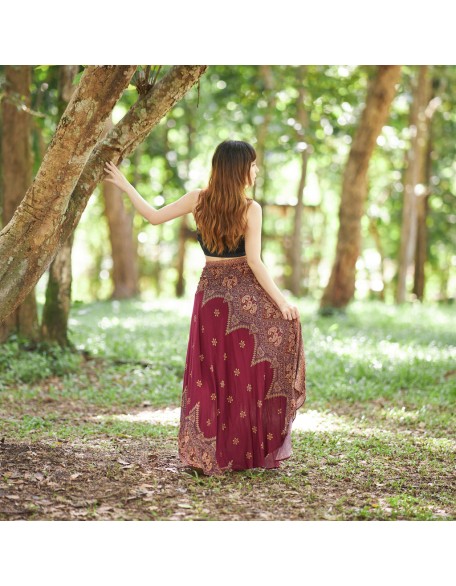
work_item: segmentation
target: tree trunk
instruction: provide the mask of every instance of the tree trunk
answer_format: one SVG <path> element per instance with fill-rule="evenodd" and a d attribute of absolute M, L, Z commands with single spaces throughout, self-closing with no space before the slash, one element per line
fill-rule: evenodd
<path fill-rule="evenodd" d="M 431 155 L 432 149 L 430 137 L 428 134 L 428 146 L 426 154 L 424 177 L 424 184 L 427 190 L 417 198 L 417 226 L 414 265 L 414 278 L 413 293 L 419 301 L 424 301 L 425 277 L 425 264 L 427 257 L 427 216 L 429 208 L 431 166 Z"/>
<path fill-rule="evenodd" d="M 321 299 L 320 313 L 331 313 L 334 308 L 344 308 L 353 297 L 355 289 L 356 262 L 360 254 L 361 236 L 361 219 L 364 212 L 364 206 L 367 194 L 367 175 L 368 165 L 378 137 L 388 116 L 390 106 L 395 93 L 395 86 L 400 76 L 400 66 L 379 66 L 376 74 L 369 84 L 365 107 L 353 141 L 344 175 L 339 213 L 339 227 L 335 261 L 333 265 L 329 281 Z"/>
<path fill-rule="evenodd" d="M 371 235 L 378 253 L 380 257 L 380 273 L 383 286 L 381 290 L 375 292 L 375 293 L 381 301 L 385 300 L 385 282 L 384 260 L 385 256 L 381 239 L 377 224 L 376 218 L 372 217 L 368 217 L 369 223 L 368 231 Z"/>
<path fill-rule="evenodd" d="M 301 164 L 301 171 L 299 183 L 297 191 L 297 201 L 295 209 L 294 220 L 293 233 L 291 241 L 291 253 L 290 257 L 291 265 L 290 290 L 296 296 L 301 295 L 302 285 L 302 238 L 301 238 L 303 222 L 304 202 L 304 191 L 306 183 L 307 167 L 309 151 L 309 145 L 299 144 L 304 142 L 305 136 L 308 126 L 308 118 L 304 103 L 305 95 L 304 83 L 306 70 L 306 66 L 299 66 L 297 80 L 298 88 L 297 115 L 297 122 L 299 126 L 296 128 L 297 133 L 298 151 L 300 152 Z"/>
<path fill-rule="evenodd" d="M 137 247 L 133 232 L 134 209 L 130 212 L 125 208 L 122 192 L 116 185 L 104 181 L 102 187 L 106 218 L 108 223 L 113 265 L 112 275 L 113 283 L 113 291 L 110 299 L 129 299 L 139 294 L 138 281 L 138 270 Z M 107 125 L 107 133 L 115 126 L 110 119 Z"/>
<path fill-rule="evenodd" d="M 8 224 L 32 181 L 32 159 L 31 136 L 32 123 L 30 114 L 27 110 L 31 105 L 31 66 L 5 66 L 5 93 L 2 103 L 3 129 L 2 136 L 3 182 L 3 210 L 2 217 L 3 227 Z M 31 340 L 37 341 L 39 337 L 37 307 L 34 288 L 31 288 L 28 294 L 9 316 L 7 320 L 0 324 L 0 342 L 5 342 L 14 331 Z"/>
<path fill-rule="evenodd" d="M 71 346 L 68 336 L 68 320 L 71 304 L 71 294 L 72 276 L 71 255 L 74 236 L 74 231 L 60 248 L 51 263 L 49 270 L 49 276 L 46 291 L 46 295 L 41 326 L 41 339 L 51 342 L 57 342 L 61 347 Z M 73 80 L 79 69 L 79 65 L 60 66 L 59 77 L 58 116 L 61 118 L 76 88 L 72 84 Z"/>
<path fill-rule="evenodd" d="M 406 300 L 407 277 L 414 260 L 417 236 L 418 197 L 425 195 L 425 161 L 427 149 L 428 127 L 428 120 L 425 113 L 426 108 L 430 100 L 430 89 L 428 73 L 428 66 L 419 66 L 417 77 L 415 81 L 410 116 L 411 143 L 407 155 L 407 165 L 405 173 L 403 209 L 401 229 L 401 237 L 398 270 L 398 277 L 396 295 L 396 303 L 402 303 Z"/>
<path fill-rule="evenodd" d="M 79 85 L 61 119 L 38 172 L 11 220 L 0 233 L 0 323 L 20 304 L 48 267 L 58 249 L 68 238 L 72 230 L 63 231 L 64 220 L 68 217 L 68 205 L 83 170 L 98 140 L 107 117 L 130 80 L 135 70 L 135 66 L 91 66 L 86 69 Z"/>
<path fill-rule="evenodd" d="M 425 156 L 424 183 L 426 187 L 424 194 L 418 198 L 417 207 L 417 237 L 415 253 L 415 259 L 414 282 L 413 292 L 420 301 L 424 301 L 425 277 L 425 265 L 427 257 L 427 217 L 429 206 L 429 198 L 431 194 L 430 180 L 432 173 L 432 150 L 433 146 L 432 133 L 432 119 L 435 111 L 440 102 L 438 96 L 433 96 L 425 110 L 425 114 L 427 123 L 426 129 L 427 139 L 427 147 Z M 432 90 L 432 77 L 430 81 L 429 93 L 431 94 Z"/>
<path fill-rule="evenodd" d="M 425 277 L 425 269 L 427 241 L 427 228 L 426 221 L 429 207 L 428 204 L 430 193 L 424 193 L 419 199 L 417 203 L 417 231 L 415 255 L 415 259 L 414 281 L 413 292 L 420 301 L 424 301 Z"/>
<path fill-rule="evenodd" d="M 259 72 L 264 84 L 264 94 L 267 104 L 264 115 L 263 120 L 259 126 L 257 132 L 257 141 L 255 148 L 257 155 L 257 163 L 260 171 L 253 189 L 255 199 L 263 206 L 266 202 L 266 194 L 267 176 L 265 170 L 265 160 L 266 142 L 272 117 L 275 107 L 276 101 L 274 77 L 270 65 L 259 65 Z M 261 193 L 258 197 L 258 186 L 261 186 Z"/>
<path fill-rule="evenodd" d="M 176 296 L 179 298 L 185 294 L 185 280 L 184 276 L 185 268 L 185 258 L 187 237 L 189 233 L 188 215 L 183 215 L 179 228 L 177 263 L 177 267 L 178 277 L 176 283 Z M 192 111 L 186 106 L 187 130 L 187 147 L 186 170 L 186 178 L 190 178 L 191 165 L 191 161 L 193 157 L 193 141 L 195 129 L 193 122 Z"/>
<path fill-rule="evenodd" d="M 4 319 L 22 300 L 46 269 L 59 247 L 75 228 L 95 187 L 105 175 L 104 166 L 106 161 L 110 159 L 116 164 L 135 149 L 137 145 L 145 139 L 151 130 L 197 81 L 208 66 L 174 66 L 146 95 L 142 96 L 102 142 L 94 148 L 94 143 L 103 130 L 103 126 L 121 92 L 134 74 L 134 66 L 110 67 L 89 67 L 84 74 L 80 84 L 61 121 L 35 181 L 20 212 L 0 234 L 0 268 L 0 292 L 0 320 Z M 86 116 L 84 112 L 87 108 L 89 112 L 91 128 L 85 129 Z M 14 257 L 8 253 L 15 244 L 18 249 Z M 77 151 L 78 156 L 68 159 L 68 152 Z M 27 211 L 27 207 L 32 208 L 33 214 Z"/>

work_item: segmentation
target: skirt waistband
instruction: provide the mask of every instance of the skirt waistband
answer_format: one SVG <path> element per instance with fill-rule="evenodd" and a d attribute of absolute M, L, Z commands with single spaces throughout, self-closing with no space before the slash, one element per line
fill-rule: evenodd
<path fill-rule="evenodd" d="M 211 266 L 211 267 L 220 265 L 227 266 L 225 265 L 247 264 L 247 258 L 246 256 L 243 256 L 239 257 L 231 257 L 221 258 L 220 260 L 214 261 L 209 261 L 206 259 L 205 267 Z"/>

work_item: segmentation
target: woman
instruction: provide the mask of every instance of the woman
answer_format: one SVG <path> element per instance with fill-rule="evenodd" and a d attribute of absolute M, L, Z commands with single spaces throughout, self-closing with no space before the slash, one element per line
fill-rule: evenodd
<path fill-rule="evenodd" d="M 107 179 L 126 192 L 138 212 L 155 226 L 192 211 L 197 227 L 197 237 L 206 258 L 195 294 L 184 374 L 180 425 L 178 442 L 180 459 L 183 463 L 208 475 L 219 475 L 229 471 L 257 468 L 279 468 L 280 461 L 291 456 L 291 427 L 297 411 L 306 400 L 305 360 L 301 326 L 297 307 L 289 303 L 270 277 L 260 257 L 262 209 L 258 203 L 245 195 L 245 189 L 254 184 L 258 169 L 255 150 L 250 144 L 242 141 L 227 140 L 218 145 L 212 160 L 212 171 L 207 188 L 189 192 L 175 202 L 156 210 L 145 201 L 111 162 L 106 165 Z"/>

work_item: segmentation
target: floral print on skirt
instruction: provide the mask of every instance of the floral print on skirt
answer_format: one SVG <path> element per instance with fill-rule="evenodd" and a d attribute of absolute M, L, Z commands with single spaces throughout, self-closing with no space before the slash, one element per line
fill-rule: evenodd
<path fill-rule="evenodd" d="M 204 474 L 219 475 L 227 471 L 242 470 L 253 468 L 278 468 L 281 460 L 289 458 L 291 454 L 291 427 L 297 411 L 306 400 L 305 359 L 301 325 L 298 319 L 286 320 L 276 304 L 259 283 L 244 256 L 206 263 L 202 270 L 195 295 L 185 366 L 178 441 L 179 457 L 184 464 L 203 469 Z"/>

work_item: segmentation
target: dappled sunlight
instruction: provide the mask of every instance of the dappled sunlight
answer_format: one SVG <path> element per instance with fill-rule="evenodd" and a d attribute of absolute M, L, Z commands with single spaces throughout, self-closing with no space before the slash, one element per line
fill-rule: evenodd
<path fill-rule="evenodd" d="M 425 406 L 420 409 L 416 410 L 407 410 L 403 405 L 401 408 L 397 407 L 390 407 L 381 411 L 381 415 L 385 416 L 386 418 L 391 420 L 396 421 L 403 423 L 416 422 L 421 414 L 425 410 Z"/>
<path fill-rule="evenodd" d="M 332 412 L 307 409 L 303 412 L 298 412 L 292 426 L 293 433 L 302 434 L 309 432 L 321 433 L 326 432 L 333 432 L 346 433 L 347 435 L 369 437 L 382 436 L 386 439 L 391 438 L 392 441 L 399 436 L 409 436 L 416 433 L 416 425 L 409 429 L 386 429 L 375 423 L 380 423 L 377 418 L 353 417 L 337 414 Z M 180 407 L 167 407 L 162 409 L 145 409 L 136 413 L 124 413 L 113 415 L 108 414 L 93 416 L 92 419 L 100 421 L 113 420 L 124 421 L 132 423 L 146 423 L 168 427 L 178 427 L 180 422 Z M 420 411 L 405 411 L 405 409 L 392 408 L 381 411 L 382 415 L 397 423 L 403 423 L 404 419 L 409 417 L 410 421 L 416 421 Z M 456 449 L 456 441 L 448 438 L 431 437 L 420 428 L 419 433 L 429 446 L 438 449 Z"/>
<path fill-rule="evenodd" d="M 140 307 L 143 311 L 148 312 L 160 311 L 161 312 L 170 312 L 184 317 L 189 318 L 194 301 L 194 297 L 180 298 L 162 297 L 164 298 L 143 301 L 140 303 Z"/>
<path fill-rule="evenodd" d="M 381 354 L 393 362 L 405 362 L 410 360 L 411 358 L 423 361 L 430 362 L 441 357 L 442 350 L 439 348 L 416 344 L 405 346 L 395 342 L 391 342 L 387 340 L 380 340 L 376 346 L 376 350 L 377 354 Z"/>
<path fill-rule="evenodd" d="M 139 317 L 138 318 L 126 317 L 122 317 L 120 318 L 116 316 L 104 316 L 98 323 L 98 327 L 102 330 L 106 330 L 115 327 L 122 327 L 122 329 L 127 330 L 134 331 L 138 325 L 142 324 L 143 320 Z"/>
<path fill-rule="evenodd" d="M 131 422 L 144 422 L 157 425 L 168 426 L 172 426 L 174 427 L 179 425 L 180 413 L 180 408 L 163 408 L 165 409 L 149 410 L 145 410 L 132 414 L 132 413 L 113 415 L 99 415 L 92 418 L 96 420 L 103 420 L 112 419 Z"/>
<path fill-rule="evenodd" d="M 298 414 L 293 424 L 293 432 L 302 433 L 310 431 L 317 432 L 342 432 L 351 435 L 371 436 L 380 434 L 394 436 L 398 431 L 390 431 L 377 426 L 373 427 L 366 427 L 363 418 L 361 421 L 356 417 L 352 418 L 348 416 L 340 415 L 330 412 L 323 412 L 315 410 L 307 410 L 306 412 Z"/>
<path fill-rule="evenodd" d="M 298 412 L 294 421 L 292 429 L 299 432 L 316 431 L 346 431 L 348 427 L 347 423 L 340 417 L 332 413 L 325 413 L 314 410 L 307 410 L 302 413 Z"/>
<path fill-rule="evenodd" d="M 327 351 L 334 355 L 340 356 L 341 359 L 348 358 L 361 363 L 366 361 L 371 354 L 372 360 L 370 366 L 375 369 L 381 369 L 383 366 L 382 359 L 398 364 L 416 361 L 432 362 L 434 360 L 441 359 L 442 355 L 442 349 L 436 346 L 428 345 L 420 345 L 416 343 L 412 345 L 405 345 L 384 339 L 374 341 L 364 336 L 339 339 L 328 336 L 321 342 L 321 346 L 326 346 Z"/>
<path fill-rule="evenodd" d="M 342 417 L 329 413 L 323 413 L 313 410 L 308 410 L 303 413 L 298 413 L 293 423 L 293 431 L 305 432 L 308 431 L 347 431 L 349 427 L 348 423 Z M 180 418 L 180 408 L 163 408 L 165 409 L 148 410 L 144 410 L 134 414 L 130 413 L 114 415 L 99 415 L 92 419 L 103 420 L 110 418 L 123 421 L 134 422 L 144 422 L 166 426 L 178 426 Z"/>
<path fill-rule="evenodd" d="M 144 327 L 150 318 L 151 323 L 157 322 L 157 318 L 163 319 L 168 323 L 170 317 L 180 316 L 187 319 L 191 311 L 194 300 L 192 297 L 178 299 L 166 297 L 165 298 L 134 301 L 120 303 L 117 299 L 110 302 L 99 302 L 105 315 L 100 318 L 97 314 L 100 311 L 94 302 L 93 307 L 86 307 L 78 309 L 74 308 L 68 323 L 73 326 L 80 326 L 82 322 L 81 318 L 87 314 L 94 313 L 97 325 L 101 331 L 108 330 L 112 328 L 121 328 L 124 330 L 134 331 L 137 327 Z M 140 312 L 133 316 L 127 313 L 132 310 Z"/>

